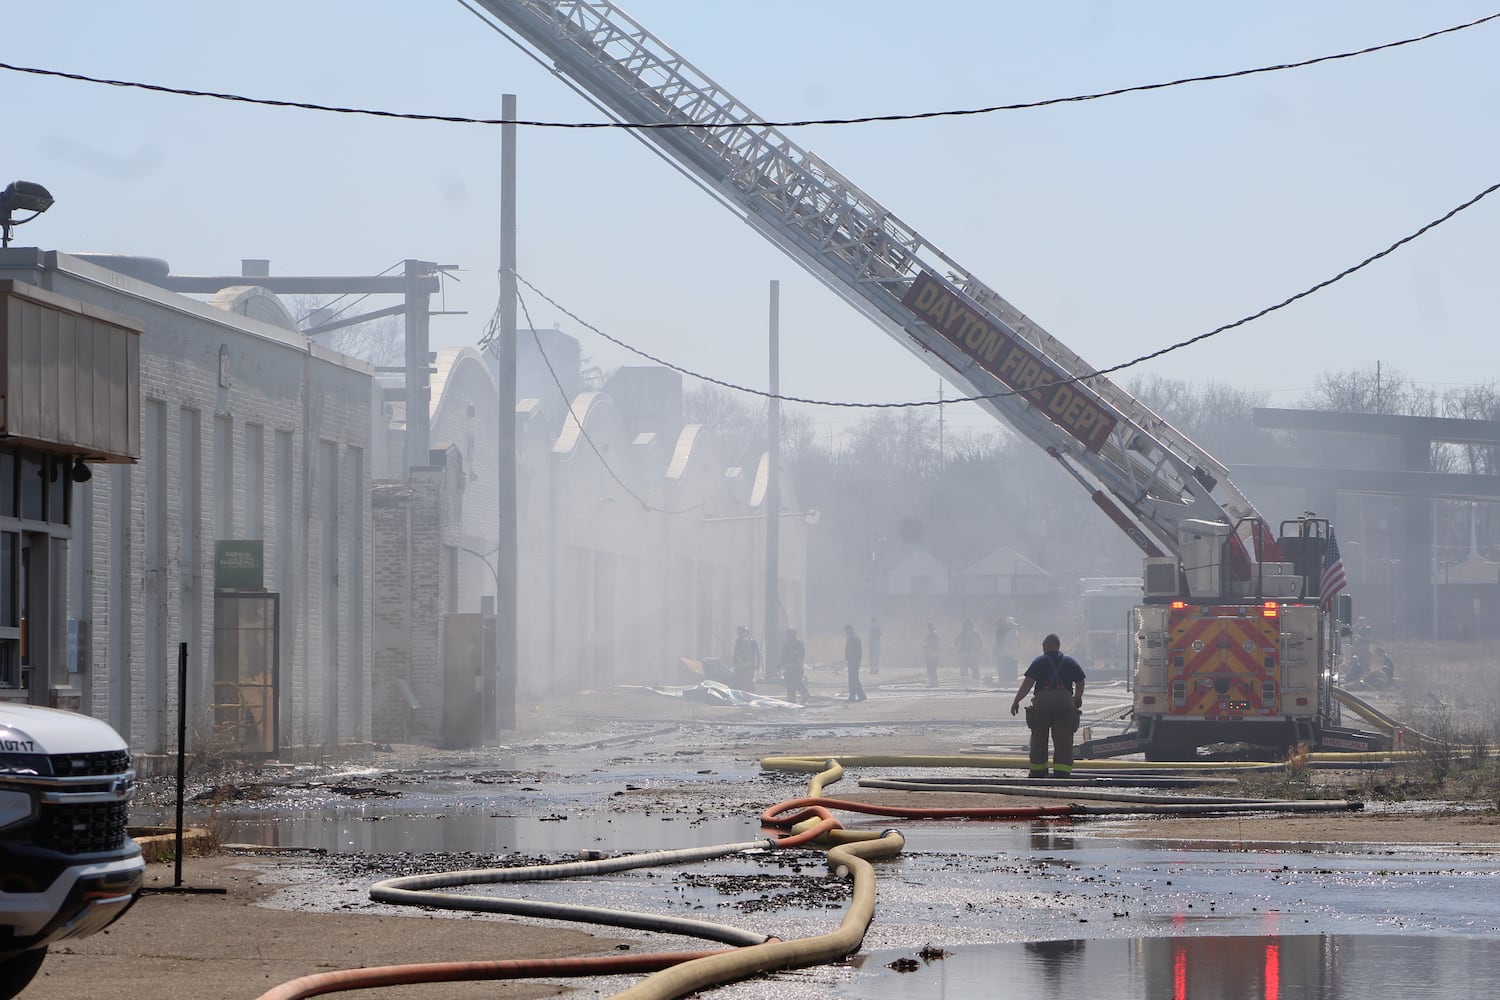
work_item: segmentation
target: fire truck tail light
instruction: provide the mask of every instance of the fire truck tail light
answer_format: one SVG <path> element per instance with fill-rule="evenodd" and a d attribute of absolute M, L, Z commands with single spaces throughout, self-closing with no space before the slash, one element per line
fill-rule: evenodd
<path fill-rule="evenodd" d="M 1175 601 L 1170 604 L 1172 610 L 1182 610 L 1186 608 L 1186 603 L 1182 601 Z"/>
<path fill-rule="evenodd" d="M 1150 705 L 1154 705 L 1156 702 L 1156 697 L 1153 695 L 1144 695 L 1141 700 L 1143 704 Z"/>
<path fill-rule="evenodd" d="M 1302 707 L 1306 707 L 1309 703 L 1308 698 L 1299 696 L 1299 697 L 1295 699 L 1297 706 Z"/>
<path fill-rule="evenodd" d="M 1172 704 L 1176 706 L 1183 706 L 1186 704 L 1185 681 L 1177 680 L 1172 683 L 1171 690 Z"/>
<path fill-rule="evenodd" d="M 1266 618 L 1275 618 L 1279 617 L 1279 606 L 1274 602 L 1267 601 L 1262 605 L 1262 616 Z"/>

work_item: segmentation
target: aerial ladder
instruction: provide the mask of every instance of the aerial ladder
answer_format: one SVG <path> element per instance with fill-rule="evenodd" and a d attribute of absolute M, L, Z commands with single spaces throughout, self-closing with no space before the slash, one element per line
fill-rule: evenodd
<path fill-rule="evenodd" d="M 1227 469 L 1165 420 L 1102 375 L 995 291 L 832 167 L 755 113 L 611 2 L 599 0 L 475 0 L 620 121 L 675 126 L 640 129 L 640 134 L 709 188 L 745 221 L 949 381 L 982 400 L 979 404 L 1040 446 L 1093 494 L 1094 500 L 1148 556 L 1177 554 L 1182 520 L 1214 521 L 1233 526 L 1262 521 L 1250 501 L 1230 483 Z"/>
<path fill-rule="evenodd" d="M 949 381 L 979 399 L 979 405 L 1037 444 L 1090 492 L 1093 502 L 1145 552 L 1145 599 L 1194 605 L 1210 615 L 1247 617 L 1257 598 L 1305 598 L 1316 588 L 1324 522 L 1300 522 L 1292 531 L 1303 543 L 1286 563 L 1268 523 L 1229 479 L 1228 469 L 1151 409 L 1106 378 L 979 278 L 824 161 L 754 112 L 609 0 L 471 0 L 516 36 L 518 43 L 621 123 L 640 124 L 634 133 L 695 179 L 729 209 Z M 1166 660 L 1158 674 L 1168 703 L 1182 702 L 1201 719 L 1253 711 L 1257 718 L 1298 714 L 1280 702 L 1279 656 L 1255 657 L 1254 678 L 1221 679 L 1234 668 L 1217 660 L 1212 672 L 1194 677 L 1191 666 L 1172 667 L 1174 648 L 1163 613 L 1148 614 L 1137 631 L 1138 654 Z M 1300 609 L 1291 616 L 1320 633 L 1307 667 L 1326 677 L 1337 640 L 1319 612 L 1312 626 Z M 1325 717 L 1278 730 L 1271 743 L 1316 739 Z M 1222 714 L 1209 696 L 1181 699 L 1181 683 L 1218 685 Z M 1263 626 L 1241 642 L 1276 642 Z M 1158 746 L 1205 742 L 1196 733 Z M 1224 728 L 1211 725 L 1197 728 L 1212 735 Z"/>

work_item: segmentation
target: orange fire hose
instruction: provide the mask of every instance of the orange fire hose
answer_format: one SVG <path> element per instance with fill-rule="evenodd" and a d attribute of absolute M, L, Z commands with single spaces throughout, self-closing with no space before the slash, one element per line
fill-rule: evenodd
<path fill-rule="evenodd" d="M 645 955 L 594 956 L 567 958 L 431 963 L 374 967 L 315 974 L 284 983 L 262 994 L 257 1000 L 297 1000 L 337 992 L 410 984 L 515 979 L 539 977 L 576 977 L 661 971 L 681 963 L 722 953 L 722 949 L 707 951 L 664 953 Z"/>

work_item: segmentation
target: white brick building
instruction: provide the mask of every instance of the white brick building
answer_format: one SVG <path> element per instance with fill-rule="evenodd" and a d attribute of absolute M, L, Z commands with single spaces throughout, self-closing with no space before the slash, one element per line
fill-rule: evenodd
<path fill-rule="evenodd" d="M 91 481 L 78 486 L 66 608 L 78 627 L 77 685 L 84 711 L 110 721 L 141 754 L 166 752 L 176 744 L 178 643 L 187 643 L 189 725 L 199 734 L 226 722 L 270 747 L 319 751 L 370 740 L 369 614 L 370 458 L 374 400 L 371 369 L 361 362 L 318 348 L 292 329 L 276 299 L 257 289 L 232 290 L 209 305 L 65 254 L 28 249 L 0 250 L 0 274 L 132 317 L 141 322 L 141 462 L 99 469 Z M 215 541 L 233 539 L 263 542 L 265 590 L 280 595 L 279 628 L 263 637 L 279 655 L 279 666 L 244 687 L 215 663 L 215 647 L 234 639 L 215 638 Z"/>

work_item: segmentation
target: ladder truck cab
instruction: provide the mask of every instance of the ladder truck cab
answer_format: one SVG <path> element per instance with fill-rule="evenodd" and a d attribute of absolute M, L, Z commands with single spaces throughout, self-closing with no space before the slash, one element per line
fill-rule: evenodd
<path fill-rule="evenodd" d="M 1146 558 L 1144 568 L 1144 603 L 1132 611 L 1135 732 L 1088 742 L 1080 747 L 1080 756 L 1109 756 L 1142 751 L 1150 760 L 1190 760 L 1202 746 L 1241 744 L 1253 755 L 1283 756 L 1296 749 L 1376 750 L 1389 748 L 1384 735 L 1342 728 L 1334 688 L 1341 644 L 1348 633 L 1348 601 L 1341 603 L 1342 615 L 1321 604 L 1321 574 L 1329 533 L 1327 520 L 1305 517 L 1281 525 L 1280 537 L 1273 541 L 1252 525 L 1249 545 L 1225 523 L 1187 520 L 1180 525 L 1179 557 Z"/>

